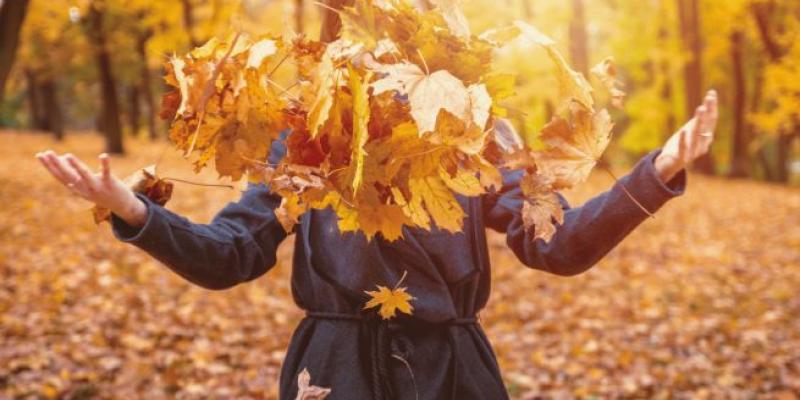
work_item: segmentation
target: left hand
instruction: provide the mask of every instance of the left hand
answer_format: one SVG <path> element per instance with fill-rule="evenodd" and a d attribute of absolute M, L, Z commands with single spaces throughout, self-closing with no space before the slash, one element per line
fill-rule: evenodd
<path fill-rule="evenodd" d="M 671 136 L 663 147 L 662 151 L 654 162 L 658 175 L 663 182 L 668 182 L 680 171 L 685 168 L 693 161 L 707 153 L 714 138 L 714 132 L 719 117 L 717 93 L 713 89 L 707 93 L 702 105 L 696 109 L 695 116 L 689 121 L 677 132 Z"/>

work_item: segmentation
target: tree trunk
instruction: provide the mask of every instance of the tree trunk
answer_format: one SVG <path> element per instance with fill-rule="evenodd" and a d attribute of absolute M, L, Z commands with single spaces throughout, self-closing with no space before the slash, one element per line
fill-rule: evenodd
<path fill-rule="evenodd" d="M 92 3 L 89 8 L 88 19 L 89 38 L 94 47 L 95 55 L 101 87 L 101 97 L 102 107 L 99 124 L 106 138 L 106 152 L 121 154 L 124 152 L 117 94 L 110 56 L 107 49 L 105 32 L 103 26 L 103 13 L 98 9 L 96 4 Z"/>
<path fill-rule="evenodd" d="M 19 42 L 19 36 L 26 15 L 29 2 L 28 0 L 6 0 L 1 3 L 0 8 L 0 106 L 3 102 L 5 85 L 15 58 L 16 52 Z"/>
<path fill-rule="evenodd" d="M 773 4 L 769 3 L 757 3 L 752 5 L 752 10 L 758 32 L 763 46 L 769 56 L 771 61 L 778 62 L 783 56 L 786 50 L 782 48 L 772 36 L 770 32 L 770 17 L 773 12 Z"/>
<path fill-rule="evenodd" d="M 32 129 L 42 131 L 48 131 L 53 133 L 56 140 L 62 140 L 64 136 L 63 118 L 60 106 L 58 102 L 57 87 L 55 81 L 50 77 L 40 77 L 34 70 L 26 69 L 25 72 L 29 107 L 30 111 L 30 125 Z"/>
<path fill-rule="evenodd" d="M 730 36 L 731 58 L 733 70 L 733 87 L 734 91 L 733 96 L 733 135 L 731 161 L 731 169 L 728 174 L 733 177 L 747 177 L 749 170 L 749 134 L 745 119 L 747 113 L 746 102 L 747 95 L 746 88 L 746 82 L 743 61 L 744 41 L 744 33 L 739 30 L 735 30 Z"/>
<path fill-rule="evenodd" d="M 138 135 L 140 128 L 140 118 L 141 114 L 140 109 L 140 98 L 139 87 L 136 85 L 129 86 L 127 91 L 128 99 L 128 111 L 127 113 L 129 126 L 131 131 L 131 134 L 135 136 Z"/>
<path fill-rule="evenodd" d="M 667 137 L 677 130 L 677 123 L 675 113 L 672 106 L 673 102 L 674 90 L 672 81 L 670 78 L 670 60 L 666 57 L 662 56 L 658 64 L 659 73 L 664 77 L 661 88 L 661 97 L 663 104 L 667 105 L 662 112 L 667 113 L 664 127 L 665 131 L 662 137 Z M 666 43 L 669 39 L 669 31 L 665 22 L 662 22 L 658 31 L 658 38 L 662 43 Z M 666 4 L 662 1 L 661 6 L 662 12 L 665 8 Z"/>
<path fill-rule="evenodd" d="M 320 37 L 320 41 L 325 42 L 331 42 L 335 40 L 339 37 L 342 23 L 338 13 L 328 8 L 322 8 L 322 21 Z M 325 4 L 332 9 L 338 10 L 345 6 L 351 5 L 354 0 L 325 0 Z"/>
<path fill-rule="evenodd" d="M 188 36 L 191 47 L 198 47 L 200 44 L 195 35 L 194 34 L 194 29 L 193 6 L 191 0 L 181 0 L 182 4 L 182 10 L 183 24 Z"/>
<path fill-rule="evenodd" d="M 589 67 L 588 44 L 588 37 L 586 29 L 585 14 L 585 9 L 583 0 L 572 0 L 572 7 L 573 13 L 569 28 L 570 50 L 571 59 L 574 66 L 578 71 L 584 74 L 588 80 Z"/>
<path fill-rule="evenodd" d="M 35 72 L 26 68 L 25 73 L 27 88 L 27 92 L 30 120 L 30 127 L 35 130 L 45 130 L 44 125 L 45 125 L 43 117 L 44 113 L 42 103 L 40 99 L 41 95 L 40 88 Z"/>
<path fill-rule="evenodd" d="M 295 24 L 295 29 L 298 34 L 302 34 L 304 31 L 304 0 L 294 0 L 294 4 L 295 6 L 294 10 Z"/>
<path fill-rule="evenodd" d="M 62 112 L 58 101 L 57 88 L 55 81 L 52 78 L 48 77 L 40 84 L 41 94 L 41 99 L 43 107 L 46 129 L 54 134 L 55 139 L 61 141 L 64 137 L 64 132 Z"/>
<path fill-rule="evenodd" d="M 703 46 L 701 35 L 699 0 L 677 0 L 680 26 L 683 44 L 691 58 L 684 64 L 685 102 L 685 110 L 690 119 L 695 113 L 696 108 L 701 105 L 703 98 L 703 70 L 702 66 Z M 697 171 L 706 174 L 714 174 L 714 163 L 710 153 L 696 160 L 695 165 Z"/>
<path fill-rule="evenodd" d="M 786 133 L 779 136 L 777 142 L 777 160 L 776 177 L 778 182 L 785 183 L 789 183 L 790 173 L 790 159 L 792 143 L 795 135 L 799 134 L 795 132 L 794 134 Z"/>
<path fill-rule="evenodd" d="M 140 80 L 139 85 L 139 90 L 145 106 L 144 115 L 146 122 L 148 131 L 148 135 L 151 140 L 155 140 L 158 137 L 156 125 L 156 117 L 157 111 L 152 91 L 151 73 L 148 66 L 148 61 L 146 47 L 149 40 L 152 36 L 152 32 L 148 31 L 139 37 L 136 46 L 137 52 L 142 63 Z"/>

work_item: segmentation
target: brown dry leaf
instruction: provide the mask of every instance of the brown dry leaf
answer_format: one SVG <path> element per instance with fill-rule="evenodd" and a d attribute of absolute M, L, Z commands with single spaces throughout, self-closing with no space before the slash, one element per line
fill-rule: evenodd
<path fill-rule="evenodd" d="M 324 400 L 331 392 L 331 388 L 324 388 L 316 386 L 310 384 L 311 377 L 306 367 L 304 368 L 298 376 L 298 392 L 295 400 Z"/>
<path fill-rule="evenodd" d="M 123 179 L 124 184 L 136 193 L 141 193 L 156 203 L 163 206 L 170 200 L 173 189 L 173 183 L 169 182 L 157 177 L 155 164 L 139 169 L 132 174 Z M 110 220 L 111 216 L 111 211 L 106 208 L 95 206 L 91 209 L 96 224 Z"/>
<path fill-rule="evenodd" d="M 558 116 L 542 129 L 541 137 L 547 148 L 541 155 L 541 169 L 555 179 L 554 186 L 558 188 L 571 187 L 586 180 L 610 142 L 610 135 L 613 128 L 613 123 L 607 111 L 603 110 L 595 114 L 580 109 L 575 112 L 572 122 Z"/>
<path fill-rule="evenodd" d="M 593 110 L 594 100 L 592 96 L 593 89 L 584 76 L 571 68 L 566 60 L 563 56 L 557 49 L 553 40 L 534 27 L 522 21 L 517 21 L 514 26 L 519 29 L 522 38 L 532 43 L 543 47 L 551 60 L 556 65 L 556 74 L 563 93 L 566 99 L 564 103 L 568 106 L 571 101 L 579 102 L 585 109 Z"/>
<path fill-rule="evenodd" d="M 621 84 L 617 77 L 617 69 L 613 58 L 609 57 L 592 68 L 591 72 L 600 80 L 608 91 L 611 98 L 611 102 L 612 106 L 621 109 L 623 105 L 626 94 L 621 88 Z"/>
<path fill-rule="evenodd" d="M 563 223 L 564 215 L 564 211 L 559 199 L 547 177 L 536 174 L 527 174 L 521 179 L 520 186 L 525 197 L 525 201 L 522 210 L 522 217 L 525 228 L 534 230 L 534 239 L 541 239 L 548 242 L 556 232 L 556 226 Z"/>

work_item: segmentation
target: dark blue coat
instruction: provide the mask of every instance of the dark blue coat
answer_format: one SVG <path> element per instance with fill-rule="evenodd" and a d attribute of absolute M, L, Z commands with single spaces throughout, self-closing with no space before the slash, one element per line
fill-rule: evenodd
<path fill-rule="evenodd" d="M 378 237 L 368 243 L 362 233 L 339 233 L 336 215 L 331 209 L 307 212 L 300 219 L 294 251 L 292 285 L 294 301 L 309 314 L 295 330 L 283 365 L 280 380 L 280 399 L 294 399 L 297 390 L 296 377 L 303 368 L 309 369 L 315 385 L 333 389 L 329 399 L 508 399 L 491 345 L 474 316 L 486 305 L 490 290 L 490 268 L 485 231 L 487 227 L 506 234 L 508 246 L 526 266 L 563 276 L 576 275 L 590 268 L 648 216 L 627 197 L 620 185 L 624 185 L 648 210 L 655 212 L 669 199 L 682 193 L 687 179 L 684 171 L 665 186 L 657 176 L 652 162 L 659 151 L 654 151 L 645 157 L 610 190 L 573 209 L 564 200 L 565 220 L 549 243 L 533 241 L 531 232 L 524 229 L 521 214 L 520 171 L 504 171 L 504 187 L 499 192 L 472 198 L 458 198 L 467 215 L 461 234 L 405 228 L 403 240 L 388 242 Z M 144 226 L 137 229 L 112 215 L 113 232 L 118 239 L 136 245 L 188 280 L 209 289 L 224 289 L 259 277 L 276 264 L 276 248 L 287 236 L 273 213 L 281 200 L 263 185 L 250 185 L 239 201 L 230 203 L 208 224 L 195 224 L 139 195 L 149 210 Z M 362 311 L 367 298 L 364 291 L 374 289 L 376 284 L 392 287 L 406 270 L 408 274 L 404 284 L 415 298 L 413 318 L 403 315 L 388 323 L 377 320 L 375 310 Z"/>

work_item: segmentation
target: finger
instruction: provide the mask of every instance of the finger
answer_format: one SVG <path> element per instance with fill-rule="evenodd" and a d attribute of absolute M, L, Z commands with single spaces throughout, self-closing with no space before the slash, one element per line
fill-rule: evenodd
<path fill-rule="evenodd" d="M 687 160 L 687 131 L 686 129 L 682 129 L 679 134 L 678 151 L 678 158 L 683 161 Z"/>
<path fill-rule="evenodd" d="M 81 177 L 81 181 L 85 188 L 91 190 L 95 190 L 97 187 L 96 177 L 93 174 L 85 164 L 69 153 L 66 157 L 67 161 L 80 176 Z"/>
<path fill-rule="evenodd" d="M 699 141 L 699 138 L 703 128 L 705 112 L 705 108 L 701 106 L 697 108 L 693 119 L 694 123 L 691 128 L 691 130 L 687 133 L 686 142 L 686 148 L 689 154 L 692 154 L 694 148 Z"/>
<path fill-rule="evenodd" d="M 707 110 L 703 115 L 703 117 L 700 132 L 700 138 L 699 143 L 706 144 L 713 139 L 714 132 L 716 127 L 717 120 L 713 113 L 712 108 L 716 108 L 716 100 L 712 98 L 711 99 L 707 99 L 703 107 Z"/>
<path fill-rule="evenodd" d="M 48 152 L 41 152 L 36 154 L 37 159 L 48 171 L 53 177 L 63 184 L 67 184 L 68 180 L 60 170 L 54 165 L 50 162 L 46 154 Z"/>
<path fill-rule="evenodd" d="M 103 180 L 109 180 L 111 177 L 111 172 L 110 161 L 109 157 L 107 153 L 102 153 L 99 157 L 101 164 L 101 175 Z"/>
<path fill-rule="evenodd" d="M 57 156 L 54 152 L 51 152 L 46 155 L 48 162 L 56 168 L 57 168 L 64 178 L 64 183 L 68 185 L 75 182 L 79 179 L 79 175 L 72 170 L 64 161 L 61 157 Z"/>
<path fill-rule="evenodd" d="M 713 119 L 717 120 L 719 115 L 718 100 L 718 95 L 716 91 L 712 89 L 707 93 L 707 99 L 710 100 L 710 106 L 707 106 L 710 112 Z"/>

